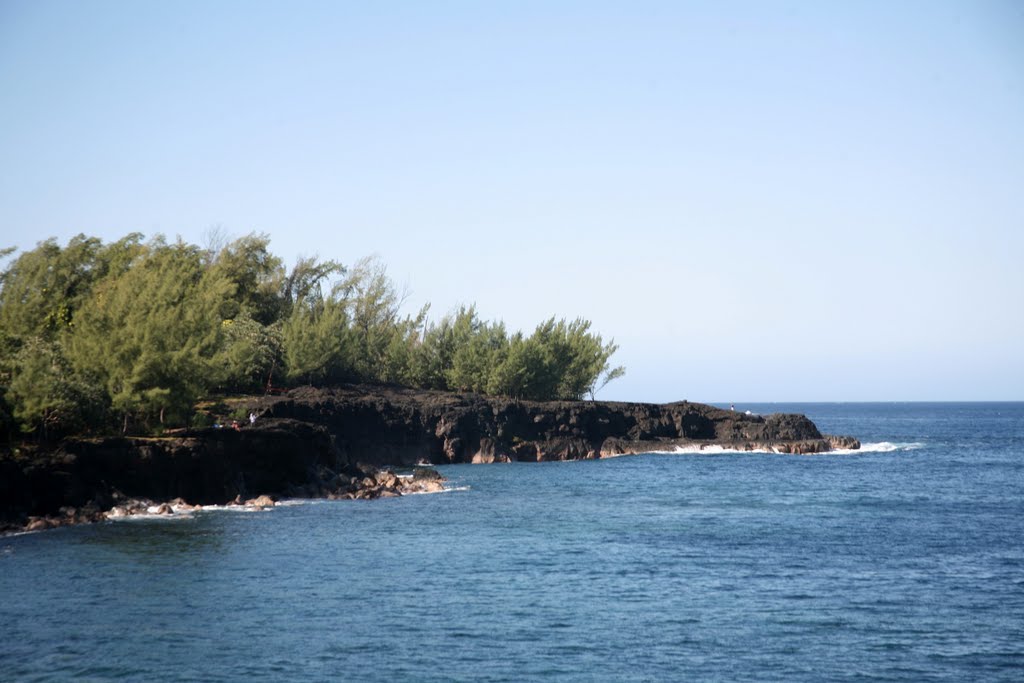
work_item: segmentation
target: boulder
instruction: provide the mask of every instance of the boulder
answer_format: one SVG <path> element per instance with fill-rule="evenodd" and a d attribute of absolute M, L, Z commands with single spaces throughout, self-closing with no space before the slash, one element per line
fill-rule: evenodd
<path fill-rule="evenodd" d="M 277 504 L 269 495 L 261 495 L 255 498 L 247 500 L 245 504 L 246 506 L 264 509 L 273 507 Z"/>
<path fill-rule="evenodd" d="M 420 467 L 414 468 L 413 476 L 413 480 L 417 482 L 435 481 L 440 482 L 444 481 L 444 477 L 436 470 L 432 468 Z"/>
<path fill-rule="evenodd" d="M 445 481 L 444 477 L 434 469 L 420 467 L 415 469 L 412 477 L 401 480 L 401 491 L 404 493 L 430 493 L 439 492 L 444 490 L 443 482 Z"/>
<path fill-rule="evenodd" d="M 40 531 L 52 528 L 56 525 L 49 519 L 44 517 L 30 517 L 28 522 L 25 527 L 25 531 Z"/>
<path fill-rule="evenodd" d="M 374 477 L 375 480 L 378 486 L 389 488 L 394 488 L 398 483 L 398 477 L 393 473 L 386 470 L 380 470 Z"/>
<path fill-rule="evenodd" d="M 848 436 L 825 435 L 824 437 L 828 442 L 832 450 L 856 450 L 860 449 L 861 445 L 860 441 L 854 437 Z"/>

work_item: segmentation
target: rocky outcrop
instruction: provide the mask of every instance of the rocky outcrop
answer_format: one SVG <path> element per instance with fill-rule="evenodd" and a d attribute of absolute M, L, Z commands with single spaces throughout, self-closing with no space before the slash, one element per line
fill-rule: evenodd
<path fill-rule="evenodd" d="M 240 429 L 208 429 L 169 439 L 127 438 L 69 439 L 52 450 L 37 449 L 0 455 L 0 530 L 34 530 L 140 514 L 171 514 L 196 505 L 235 504 L 259 508 L 270 508 L 279 497 L 379 498 L 442 490 L 441 477 L 421 472 L 403 478 L 369 464 L 349 463 L 334 448 L 331 436 L 324 426 L 286 419 L 263 419 L 253 426 Z"/>
<path fill-rule="evenodd" d="M 437 471 L 421 469 L 403 477 L 383 467 L 409 467 L 421 464 L 532 462 L 610 457 L 622 454 L 720 446 L 736 450 L 805 454 L 860 447 L 855 438 L 823 435 L 804 415 L 750 415 L 685 401 L 661 405 L 589 401 L 529 402 L 441 392 L 362 386 L 345 386 L 327 389 L 301 388 L 283 396 L 254 398 L 244 408 L 259 416 L 255 423 L 238 429 L 203 429 L 174 438 L 68 439 L 53 449 L 0 455 L 0 528 L 41 528 L 106 519 L 110 514 L 173 514 L 184 505 L 237 503 L 269 509 L 279 497 L 378 498 L 443 489 Z"/>
<path fill-rule="evenodd" d="M 400 465 L 427 462 L 434 464 L 564 460 L 608 457 L 621 454 L 719 445 L 733 449 L 806 454 L 855 447 L 855 438 L 823 436 L 812 422 L 803 415 L 779 414 L 763 417 L 687 402 L 660 404 L 583 401 L 543 402 L 517 401 L 466 394 L 358 386 L 324 389 L 302 388 L 283 396 L 260 399 L 250 407 L 265 416 L 291 419 L 323 426 L 330 434 L 339 453 L 348 462 Z"/>

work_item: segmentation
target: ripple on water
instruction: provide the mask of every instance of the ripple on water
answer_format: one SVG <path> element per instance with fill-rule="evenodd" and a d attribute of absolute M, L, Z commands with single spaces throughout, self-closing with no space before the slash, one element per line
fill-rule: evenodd
<path fill-rule="evenodd" d="M 680 680 L 959 680 L 1016 681 L 1023 667 L 1024 569 L 1024 468 L 1013 440 L 976 440 L 977 423 L 1024 433 L 1024 409 L 1016 408 L 1017 422 L 985 417 L 985 407 L 816 406 L 831 432 L 856 434 L 869 444 L 925 444 L 918 449 L 864 451 L 859 457 L 794 458 L 754 454 L 697 457 L 641 456 L 601 461 L 442 468 L 459 489 L 457 495 L 408 497 L 386 501 L 322 501 L 278 506 L 265 515 L 203 510 L 182 523 L 145 519 L 5 538 L 0 551 L 0 670 L 11 680 L 335 680 L 503 681 Z"/>

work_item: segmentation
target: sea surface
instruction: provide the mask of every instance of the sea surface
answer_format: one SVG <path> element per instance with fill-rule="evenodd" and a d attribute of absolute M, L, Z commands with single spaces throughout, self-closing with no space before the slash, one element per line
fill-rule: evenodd
<path fill-rule="evenodd" d="M 7 681 L 767 681 L 1024 681 L 1024 403 L 870 404 L 739 404 L 737 410 L 804 412 L 826 432 L 855 435 L 866 444 L 862 452 L 799 456 L 758 453 L 649 454 L 598 461 L 440 467 L 453 489 L 445 493 L 372 501 L 305 501 L 263 512 L 209 511 L 184 519 L 137 519 L 0 538 L 0 679 Z"/>

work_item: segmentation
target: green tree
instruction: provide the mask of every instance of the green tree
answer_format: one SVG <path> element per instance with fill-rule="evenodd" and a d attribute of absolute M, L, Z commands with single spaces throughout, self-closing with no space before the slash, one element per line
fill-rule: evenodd
<path fill-rule="evenodd" d="M 96 285 L 93 294 L 80 309 L 70 344 L 71 356 L 76 369 L 83 374 L 94 373 L 107 391 L 114 411 L 124 416 L 123 428 L 127 429 L 129 418 L 158 416 L 162 424 L 167 410 L 186 416 L 196 399 L 221 377 L 216 361 L 223 337 L 220 310 L 233 293 L 233 284 L 215 270 L 205 269 L 199 248 L 180 242 L 168 245 L 159 237 L 144 248 L 126 272 L 113 274 Z"/>
<path fill-rule="evenodd" d="M 507 352 L 501 362 L 493 368 L 488 383 L 488 393 L 495 395 L 502 395 L 518 399 L 543 400 L 550 397 L 545 393 L 546 389 L 544 358 L 542 350 L 535 340 L 526 338 L 518 331 L 510 338 Z"/>
<path fill-rule="evenodd" d="M 509 341 L 503 323 L 488 323 L 479 319 L 474 306 L 468 308 L 462 307 L 452 323 L 453 337 L 453 349 L 450 368 L 446 372 L 447 383 L 450 388 L 455 389 L 486 393 L 490 384 L 492 372 L 503 362 L 508 353 Z"/>
<path fill-rule="evenodd" d="M 13 409 L 13 415 L 19 422 L 23 431 L 37 433 L 44 438 L 75 432 L 100 421 L 103 411 L 103 394 L 98 388 L 77 376 L 64 354 L 60 344 L 33 337 L 25 341 L 20 350 L 14 355 L 7 395 Z"/>
<path fill-rule="evenodd" d="M 421 343 L 420 336 L 420 331 L 423 326 L 430 305 L 426 305 L 414 316 L 407 316 L 393 326 L 388 344 L 385 348 L 377 375 L 378 381 L 408 385 L 415 385 L 417 352 Z"/>
<path fill-rule="evenodd" d="M 386 373 L 385 362 L 388 350 L 401 343 L 401 336 L 405 331 L 399 313 L 404 297 L 397 292 L 383 265 L 376 257 L 368 257 L 361 260 L 351 269 L 337 292 L 346 304 L 348 310 L 350 329 L 348 340 L 355 373 L 360 379 L 371 381 L 382 381 Z"/>
<path fill-rule="evenodd" d="M 234 241 L 219 250 L 210 267 L 236 286 L 233 300 L 237 303 L 238 311 L 230 310 L 222 311 L 226 320 L 240 315 L 248 317 L 262 325 L 270 325 L 280 318 L 285 311 L 285 297 L 282 292 L 285 281 L 285 274 L 281 260 L 269 251 L 269 236 L 262 234 L 250 234 Z"/>
<path fill-rule="evenodd" d="M 293 307 L 301 304 L 324 300 L 323 285 L 332 276 L 345 274 L 346 270 L 340 263 L 332 260 L 321 262 L 317 256 L 311 257 L 300 257 L 282 282 L 281 295 L 283 303 L 282 320 L 290 315 Z"/>
<path fill-rule="evenodd" d="M 539 325 L 532 338 L 539 346 L 542 352 L 545 378 L 540 393 L 547 398 L 578 400 L 589 394 L 596 393 L 596 384 L 604 373 L 605 383 L 625 373 L 623 368 L 608 369 L 610 358 L 618 348 L 613 342 L 603 343 L 602 338 L 589 332 L 591 323 L 579 317 L 568 324 L 564 319 L 556 322 L 553 318 Z"/>
<path fill-rule="evenodd" d="M 281 365 L 283 361 L 282 351 L 283 347 L 281 326 L 277 325 L 266 326 L 243 314 L 233 319 L 227 319 L 222 322 L 224 337 L 224 349 L 216 360 L 223 374 L 223 387 L 231 391 L 250 391 L 262 389 L 270 382 L 274 369 Z"/>
<path fill-rule="evenodd" d="M 294 307 L 290 316 L 282 325 L 281 336 L 286 378 L 290 381 L 306 381 L 310 383 L 343 378 L 351 373 L 349 361 L 345 353 L 345 344 L 348 322 L 344 305 L 333 299 L 325 299 L 312 305 L 301 304 Z"/>
<path fill-rule="evenodd" d="M 620 367 L 609 370 L 609 360 L 619 347 L 612 342 L 603 343 L 602 337 L 589 333 L 591 322 L 577 317 L 573 322 L 566 324 L 562 320 L 557 327 L 557 334 L 559 341 L 567 350 L 568 360 L 558 367 L 560 375 L 556 394 L 561 398 L 578 400 L 589 394 L 593 397 L 596 391 L 612 380 L 624 375 L 624 368 Z M 603 379 L 602 384 L 596 384 Z"/>
<path fill-rule="evenodd" d="M 603 343 L 601 336 L 589 333 L 590 321 L 577 319 L 570 323 L 552 318 L 539 325 L 528 339 L 518 334 L 511 339 L 507 353 L 495 363 L 488 387 L 490 393 L 534 400 L 568 399 L 579 400 L 589 393 L 592 395 L 609 381 L 623 375 L 624 368 L 609 369 L 609 358 L 618 349 L 614 343 Z"/>
<path fill-rule="evenodd" d="M 13 336 L 24 338 L 39 337 L 52 340 L 71 325 L 75 311 L 89 292 L 97 273 L 98 256 L 102 246 L 100 240 L 78 234 L 63 249 L 52 239 L 39 243 L 34 250 L 22 253 L 0 274 L 0 327 Z"/>

